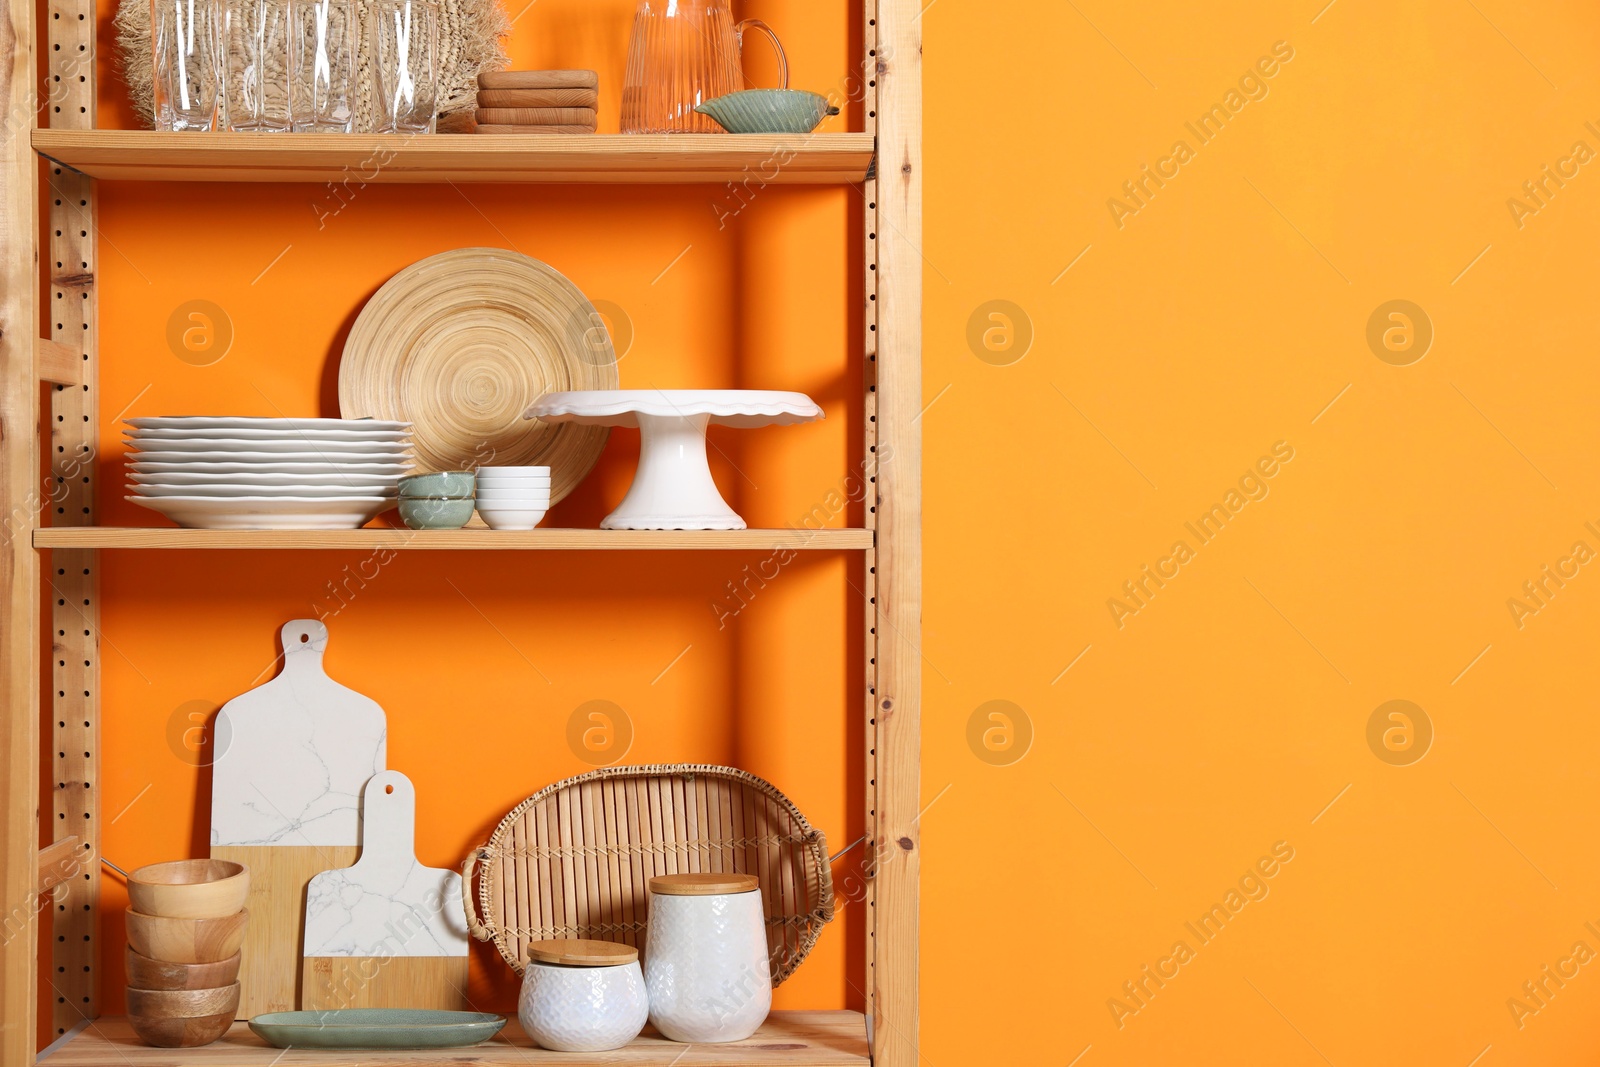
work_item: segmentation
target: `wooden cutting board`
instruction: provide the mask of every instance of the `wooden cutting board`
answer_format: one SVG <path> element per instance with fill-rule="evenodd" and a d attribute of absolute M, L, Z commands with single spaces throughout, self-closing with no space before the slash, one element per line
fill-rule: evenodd
<path fill-rule="evenodd" d="M 322 668 L 329 630 L 318 620 L 299 619 L 282 627 L 283 666 L 277 677 L 227 703 L 218 713 L 214 736 L 211 856 L 247 864 L 252 874 L 247 908 L 253 913 L 242 950 L 240 1018 L 299 1007 L 299 959 L 306 887 L 316 873 L 355 862 L 360 840 L 360 797 L 363 784 L 386 765 L 386 717 L 377 703 L 331 680 Z"/>
<path fill-rule="evenodd" d="M 466 1009 L 468 942 L 462 902 L 462 878 L 456 871 L 422 866 L 414 856 L 415 792 L 409 779 L 397 771 L 385 771 L 372 776 L 363 792 L 363 837 L 360 859 L 351 867 L 319 873 L 312 879 L 307 895 L 303 972 L 303 1005 L 306 1010 L 370 1008 Z"/>

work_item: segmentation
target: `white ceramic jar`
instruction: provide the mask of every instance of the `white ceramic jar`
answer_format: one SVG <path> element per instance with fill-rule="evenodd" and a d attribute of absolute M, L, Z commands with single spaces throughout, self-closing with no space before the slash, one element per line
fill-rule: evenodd
<path fill-rule="evenodd" d="M 759 880 L 750 875 L 720 873 L 667 875 L 651 878 L 644 972 L 650 1003 L 650 1021 L 665 1037 L 679 1042 L 710 1043 L 737 1041 L 749 1037 L 764 1021 L 771 1007 L 770 963 Z"/>
<path fill-rule="evenodd" d="M 636 948 L 610 942 L 573 939 L 530 943 L 519 1000 L 518 1020 L 529 1037 L 545 1049 L 566 1052 L 595 1052 L 621 1048 L 640 1034 L 650 1011 Z"/>

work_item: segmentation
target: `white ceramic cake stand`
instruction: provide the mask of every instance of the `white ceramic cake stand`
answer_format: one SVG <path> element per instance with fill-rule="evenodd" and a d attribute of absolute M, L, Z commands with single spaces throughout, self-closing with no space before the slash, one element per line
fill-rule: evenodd
<path fill-rule="evenodd" d="M 604 390 L 548 393 L 526 411 L 523 417 L 555 422 L 635 427 L 641 431 L 641 454 L 633 482 L 621 504 L 601 522 L 601 529 L 745 529 L 746 522 L 728 506 L 712 480 L 707 458 L 706 429 L 710 422 L 741 428 L 802 423 L 824 418 L 823 412 L 808 396 L 797 392 L 744 390 Z"/>

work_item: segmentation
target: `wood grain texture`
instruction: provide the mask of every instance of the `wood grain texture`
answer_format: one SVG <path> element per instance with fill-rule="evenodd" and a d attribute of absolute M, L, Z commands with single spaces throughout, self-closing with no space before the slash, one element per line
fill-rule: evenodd
<path fill-rule="evenodd" d="M 305 1010 L 357 1008 L 401 1008 L 451 1010 L 470 1010 L 466 995 L 468 957 L 393 956 L 389 957 L 307 957 L 302 960 L 301 1007 Z"/>
<path fill-rule="evenodd" d="M 447 1063 L 460 1067 L 600 1067 L 669 1067 L 728 1067 L 771 1064 L 775 1067 L 865 1067 L 869 1063 L 862 1014 L 850 1011 L 774 1011 L 751 1038 L 727 1044 L 686 1045 L 664 1039 L 650 1029 L 621 1050 L 592 1053 L 556 1053 L 534 1047 L 513 1016 L 494 1041 L 467 1049 L 419 1051 L 333 1051 L 297 1049 L 286 1056 L 282 1050 L 268 1046 L 241 1021 L 216 1043 L 177 1055 L 139 1044 L 123 1017 L 101 1018 L 45 1061 L 52 1067 L 269 1067 L 280 1062 L 298 1067 L 415 1067 Z"/>
<path fill-rule="evenodd" d="M 41 897 L 72 877 L 81 865 L 80 858 L 85 845 L 76 835 L 65 837 L 39 850 L 37 861 L 37 876 L 35 892 Z"/>
<path fill-rule="evenodd" d="M 36 116 L 35 7 L 32 0 L 7 0 L 0 8 L 0 100 L 4 107 L 4 129 L 0 133 L 0 446 L 0 666 L 0 788 L 4 794 L 4 837 L 0 844 L 0 899 L 4 908 L 4 936 L 0 938 L 0 1064 L 31 1064 L 36 1049 L 39 897 L 36 892 L 39 827 L 40 694 L 39 561 L 28 541 L 41 504 L 38 483 L 40 470 L 37 379 L 33 368 L 40 327 L 38 261 L 37 162 L 27 143 Z"/>
<path fill-rule="evenodd" d="M 251 889 L 246 905 L 252 916 L 244 940 L 240 976 L 242 991 L 238 1014 L 242 1020 L 264 1012 L 298 1010 L 306 888 L 312 877 L 325 870 L 349 866 L 358 858 L 359 846 L 212 846 L 211 857 L 244 863 L 251 871 Z"/>
<path fill-rule="evenodd" d="M 236 985 L 243 956 L 239 952 L 220 962 L 186 964 L 155 960 L 141 955 L 130 946 L 124 952 L 126 985 L 130 989 L 157 990 L 194 990 L 211 989 Z"/>
<path fill-rule="evenodd" d="M 475 97 L 478 108 L 524 108 L 569 107 L 597 108 L 599 95 L 597 89 L 571 88 L 556 88 L 552 89 L 508 89 L 479 91 Z"/>
<path fill-rule="evenodd" d="M 529 106 L 494 107 L 481 106 L 474 113 L 476 121 L 481 124 L 498 124 L 569 125 L 593 128 L 596 121 L 596 113 L 593 107 L 565 106 L 533 107 Z"/>
<path fill-rule="evenodd" d="M 51 341 L 67 348 L 76 360 L 77 381 L 57 384 L 49 391 L 50 523 L 61 526 L 92 526 L 96 518 L 95 472 L 99 448 L 97 320 L 97 199 L 93 179 L 55 165 L 45 167 L 49 285 L 44 309 Z M 100 609 L 98 553 L 91 548 L 52 552 L 44 575 L 51 598 L 53 825 L 83 838 L 87 856 L 100 855 Z M 89 864 L 56 891 L 53 910 L 54 1036 L 100 1013 L 100 871 Z M 96 115 L 96 6 L 93 0 L 48 0 L 47 33 L 50 94 L 46 114 L 52 129 L 92 130 Z"/>
<path fill-rule="evenodd" d="M 237 1004 L 239 989 L 236 982 L 228 985 L 212 988 L 159 990 L 130 987 L 125 991 L 129 1015 L 153 1019 L 161 1018 L 172 1019 L 192 1018 L 233 1012 Z"/>
<path fill-rule="evenodd" d="M 134 951 L 150 959 L 188 964 L 226 961 L 239 954 L 250 918 L 247 910 L 215 919 L 191 919 L 144 915 L 129 908 L 124 915 L 128 944 Z"/>
<path fill-rule="evenodd" d="M 876 614 L 878 562 L 875 549 L 862 569 L 860 609 L 863 615 L 863 678 L 861 734 L 864 840 L 847 856 L 845 884 L 852 904 L 860 904 L 856 920 L 867 928 L 862 940 L 864 958 L 862 994 L 862 1008 L 869 1020 L 873 1014 L 875 943 L 871 930 L 877 915 L 872 867 L 875 850 L 877 759 L 876 715 L 879 642 Z M 877 178 L 870 176 L 861 185 L 862 288 L 861 293 L 863 361 L 862 460 L 871 491 L 864 494 L 862 523 L 876 532 L 879 452 L 877 413 L 879 318 L 876 224 Z M 867 0 L 861 6 L 862 49 L 857 82 L 862 129 L 876 137 L 878 101 L 873 73 L 877 64 L 878 0 Z"/>
<path fill-rule="evenodd" d="M 877 554 L 876 823 L 872 844 L 876 847 L 872 1039 L 874 1063 L 883 1067 L 915 1067 L 919 1059 L 918 964 L 920 834 L 921 560 L 921 437 L 917 421 L 923 406 L 921 371 L 922 270 L 922 110 L 920 0 L 878 0 L 876 78 L 879 147 L 874 228 L 878 248 L 877 415 L 880 453 L 889 454 L 878 470 Z"/>
<path fill-rule="evenodd" d="M 861 181 L 871 163 L 874 145 L 870 135 L 848 133 L 797 135 L 598 135 L 578 138 L 524 137 L 489 138 L 446 134 L 413 138 L 405 135 L 235 134 L 210 138 L 160 131 L 42 130 L 33 132 L 33 146 L 45 157 L 104 180 L 379 183 L 719 183 L 745 181 L 749 171 L 776 172 L 768 184 L 838 184 Z"/>
<path fill-rule="evenodd" d="M 574 69 L 570 70 L 510 70 L 481 73 L 478 77 L 479 89 L 494 90 L 580 88 L 594 89 L 598 87 L 598 73 L 593 70 Z"/>
<path fill-rule="evenodd" d="M 525 136 L 529 135 L 544 136 L 558 135 L 569 136 L 584 136 L 595 135 L 596 127 L 593 123 L 575 124 L 554 124 L 496 123 L 480 119 L 475 127 L 475 133 L 481 135 L 504 136 Z"/>
<path fill-rule="evenodd" d="M 235 1016 L 231 1010 L 210 1015 L 184 1018 L 154 1018 L 147 1016 L 130 1016 L 125 1020 L 144 1043 L 161 1048 L 187 1048 L 207 1045 L 221 1036 L 234 1024 Z"/>
<path fill-rule="evenodd" d="M 639 957 L 638 949 L 620 942 L 588 939 L 553 939 L 529 943 L 525 950 L 529 961 L 572 966 L 611 967 L 637 961 Z"/>
<path fill-rule="evenodd" d="M 40 338 L 36 343 L 36 374 L 40 380 L 61 385 L 79 385 L 83 383 L 84 372 L 82 356 L 77 349 L 58 341 Z"/>
<path fill-rule="evenodd" d="M 612 531 L 555 528 L 521 532 L 466 529 L 450 531 L 413 531 L 401 529 L 367 529 L 340 531 L 223 531 L 168 528 L 100 527 L 85 529 L 55 528 L 38 530 L 33 541 L 38 548 L 85 547 L 130 549 L 393 550 L 755 550 L 780 549 L 835 551 L 871 549 L 873 533 L 862 529 L 702 531 Z"/>
<path fill-rule="evenodd" d="M 507 249 L 465 246 L 430 255 L 396 272 L 363 305 L 346 337 L 337 373 L 340 414 L 344 419 L 374 418 L 409 422 L 418 471 L 455 471 L 479 465 L 549 467 L 549 504 L 558 504 L 586 477 L 605 447 L 610 427 L 520 417 L 546 391 L 616 390 L 619 382 L 617 356 L 592 304 L 571 280 L 546 263 Z"/>

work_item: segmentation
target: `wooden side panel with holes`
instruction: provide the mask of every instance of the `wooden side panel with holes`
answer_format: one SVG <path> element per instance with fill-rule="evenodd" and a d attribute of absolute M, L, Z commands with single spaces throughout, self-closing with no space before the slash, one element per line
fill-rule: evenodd
<path fill-rule="evenodd" d="M 861 872 L 859 877 L 844 877 L 837 884 L 860 893 L 861 922 L 865 922 L 863 1012 L 869 1021 L 873 1015 L 874 965 L 873 919 L 876 905 L 872 875 L 872 863 L 877 854 L 875 833 L 876 805 L 875 715 L 876 701 L 876 598 L 877 552 L 869 553 L 862 578 L 864 622 L 864 774 L 863 795 L 865 810 L 863 825 L 867 837 L 858 854 L 852 853 L 847 861 L 848 869 Z M 862 185 L 863 251 L 862 277 L 864 374 L 863 391 L 863 461 L 869 489 L 864 495 L 863 527 L 876 529 L 877 506 L 876 491 L 878 452 L 877 415 L 877 262 L 875 233 L 876 181 L 869 177 Z M 877 98 L 872 83 L 877 51 L 877 0 L 862 3 L 862 53 L 857 71 L 859 88 L 864 132 L 876 133 Z"/>
<path fill-rule="evenodd" d="M 30 541 L 39 502 L 38 386 L 35 371 L 36 342 L 39 338 L 37 164 L 28 142 L 36 113 L 33 0 L 6 0 L 0 7 L 0 100 L 5 101 L 0 132 L 0 791 L 4 795 L 3 838 L 0 842 L 0 904 L 4 910 L 0 947 L 0 1065 L 31 1064 L 35 1051 L 38 909 L 37 872 L 40 713 L 39 696 L 39 563 Z"/>
<path fill-rule="evenodd" d="M 60 1036 L 85 1018 L 99 1015 L 99 634 L 98 553 L 90 549 L 60 549 L 47 556 L 45 576 L 51 600 L 53 798 L 53 836 L 76 835 L 82 840 L 81 869 L 56 889 L 52 905 L 52 1037 Z M 49 521 L 58 527 L 94 524 L 94 476 L 97 447 L 97 400 L 95 250 L 97 229 L 94 181 L 68 169 L 52 164 L 45 171 L 47 186 L 39 191 L 49 211 L 49 289 L 45 312 L 52 340 L 70 351 L 79 364 L 78 382 L 51 386 L 50 435 Z M 48 0 L 49 79 L 46 118 L 55 129 L 91 129 L 95 117 L 95 8 L 92 0 Z"/>
<path fill-rule="evenodd" d="M 921 463 L 919 419 L 922 403 L 921 374 L 921 49 L 919 0 L 878 0 L 876 83 L 878 148 L 872 245 L 876 244 L 877 435 L 882 461 L 878 469 L 875 739 L 876 791 L 872 1043 L 874 1063 L 882 1067 L 914 1067 L 918 1059 L 918 902 L 920 781 L 921 569 Z"/>

